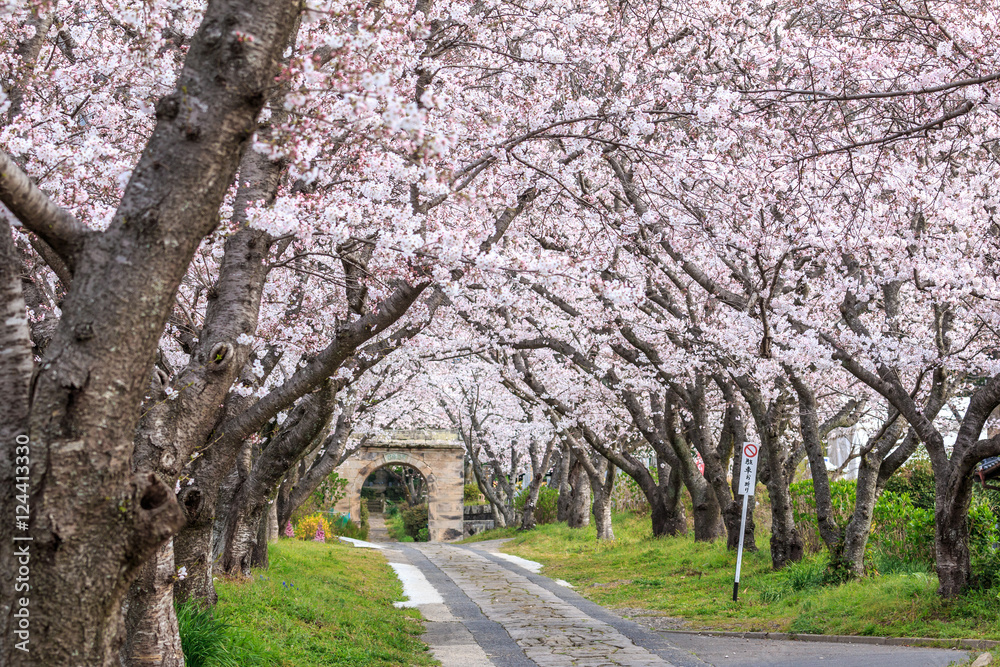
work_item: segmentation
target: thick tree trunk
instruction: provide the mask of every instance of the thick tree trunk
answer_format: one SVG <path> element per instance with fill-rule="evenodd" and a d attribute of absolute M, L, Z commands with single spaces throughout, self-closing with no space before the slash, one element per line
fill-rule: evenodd
<path fill-rule="evenodd" d="M 128 667 L 183 667 L 185 663 L 179 635 L 178 622 L 174 608 L 173 583 L 176 578 L 174 563 L 173 540 L 168 540 L 144 566 L 133 584 L 126 601 L 126 637 L 122 652 L 122 664 Z"/>
<path fill-rule="evenodd" d="M 654 537 L 683 535 L 687 532 L 687 522 L 683 506 L 679 502 L 683 487 L 681 477 L 678 471 L 672 469 L 668 471 L 666 483 L 659 485 L 655 485 L 648 489 L 640 483 L 651 506 L 652 533 Z M 665 467 L 660 468 L 663 475 Z"/>
<path fill-rule="evenodd" d="M 571 471 L 575 458 L 575 454 L 568 445 L 565 445 L 560 463 L 559 480 L 557 506 L 557 522 L 568 522 L 570 513 L 572 492 L 571 475 Z"/>
<path fill-rule="evenodd" d="M 46 202 L 40 192 L 18 185 L 19 171 L 0 167 L 0 200 L 30 227 L 41 230 L 73 268 L 73 281 L 63 305 L 60 323 L 34 379 L 30 420 L 33 460 L 31 475 L 31 652 L 15 650 L 8 618 L 1 621 L 0 663 L 12 667 L 25 665 L 109 667 L 119 662 L 123 597 L 145 561 L 181 526 L 183 520 L 171 488 L 152 475 L 132 473 L 131 465 L 136 422 L 161 333 L 174 306 L 175 292 L 200 241 L 216 226 L 218 211 L 275 75 L 299 7 L 288 3 L 215 1 L 209 4 L 200 28 L 191 41 L 176 90 L 157 103 L 157 124 L 133 172 L 117 211 L 106 232 L 85 231 L 69 214 Z M 0 527 L 0 543 L 10 543 L 10 526 Z M 254 35 L 253 44 L 243 43 L 242 34 Z M 2 479 L 0 487 L 10 488 L 11 479 Z M 0 571 L 13 569 L 5 560 Z M 11 599 L 6 589 L 0 598 Z"/>
<path fill-rule="evenodd" d="M 175 563 L 185 568 L 187 575 L 183 581 L 175 582 L 174 594 L 177 601 L 197 600 L 200 604 L 214 605 L 218 600 L 213 581 L 212 535 L 214 523 L 211 516 L 203 517 L 199 514 L 193 514 L 194 521 L 189 520 L 188 524 L 174 539 Z"/>
<path fill-rule="evenodd" d="M 259 520 L 257 535 L 250 556 L 250 568 L 256 568 L 265 569 L 269 566 L 268 549 L 270 530 L 270 517 L 271 513 L 270 508 L 274 506 L 272 502 L 268 507 L 265 508 Z"/>
<path fill-rule="evenodd" d="M 695 540 L 710 542 L 715 540 L 725 532 L 725 528 L 715 494 L 707 484 L 698 489 L 697 496 L 692 496 Z"/>
<path fill-rule="evenodd" d="M 582 528 L 588 526 L 590 522 L 591 498 L 591 488 L 586 469 L 580 460 L 575 460 L 571 467 L 569 476 L 571 485 L 570 500 L 567 518 L 567 524 L 569 528 Z M 580 455 L 575 455 L 578 459 Z"/>
<path fill-rule="evenodd" d="M 596 468 L 600 474 L 590 478 L 593 496 L 593 510 L 596 532 L 598 540 L 615 540 L 613 529 L 611 513 L 612 507 L 612 495 L 617 475 L 617 467 L 613 464 L 602 458 L 603 463 Z"/>
<path fill-rule="evenodd" d="M 772 521 L 770 545 L 773 569 L 777 570 L 782 568 L 790 562 L 798 562 L 803 558 L 804 552 L 803 542 L 794 522 L 789 486 L 783 472 L 777 472 L 772 465 L 767 485 L 771 506 Z M 776 456 L 771 456 L 771 461 L 779 458 Z"/>
<path fill-rule="evenodd" d="M 951 598 L 963 593 L 968 585 L 971 570 L 969 540 L 968 513 L 972 495 L 972 477 L 951 471 L 950 475 L 936 474 L 935 509 L 935 560 L 939 583 L 938 593 L 944 598 Z M 956 467 L 957 462 L 952 461 L 952 468 Z"/>
<path fill-rule="evenodd" d="M 33 358 L 28 321 L 21 280 L 22 264 L 11 235 L 11 229 L 4 214 L 0 213 L 0 394 L 3 398 L 3 413 L 0 418 L 0 509 L 8 525 L 27 518 L 17 509 L 17 497 L 27 489 L 23 485 L 28 479 L 30 462 L 37 454 L 33 449 L 28 435 L 29 385 L 33 370 Z M 0 571 L 0 629 L 3 642 L 9 646 L 29 639 L 30 629 L 19 635 L 14 614 L 21 613 L 22 605 L 16 604 L 25 592 L 17 587 L 28 582 L 17 582 L 18 566 L 16 553 L 27 541 L 17 540 L 27 536 L 26 530 L 14 524 L 18 529 L 12 536 L 6 531 L 0 543 L 0 562 L 4 566 Z M 30 608 L 26 613 L 34 614 Z"/>

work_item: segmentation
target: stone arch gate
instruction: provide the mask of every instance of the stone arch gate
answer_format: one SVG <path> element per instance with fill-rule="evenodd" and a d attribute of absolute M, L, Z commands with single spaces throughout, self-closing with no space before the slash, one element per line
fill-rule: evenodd
<path fill-rule="evenodd" d="M 436 542 L 461 539 L 463 535 L 463 496 L 465 448 L 455 432 L 430 430 L 393 431 L 388 437 L 372 441 L 356 450 L 336 471 L 339 476 L 347 480 L 346 495 L 335 505 L 335 511 L 347 514 L 354 520 L 359 516 L 362 486 L 369 475 L 386 465 L 410 465 L 421 473 L 427 485 L 429 541 Z"/>

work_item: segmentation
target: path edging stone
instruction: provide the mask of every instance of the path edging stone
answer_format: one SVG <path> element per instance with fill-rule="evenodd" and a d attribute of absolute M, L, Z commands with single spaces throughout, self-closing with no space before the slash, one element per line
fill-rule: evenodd
<path fill-rule="evenodd" d="M 656 632 L 667 634 L 681 634 L 750 639 L 790 640 L 797 641 L 899 646 L 921 646 L 972 650 L 977 649 L 989 649 L 1000 647 L 1000 641 L 992 640 L 961 639 L 881 637 L 869 636 L 835 635 L 771 632 L 744 632 L 701 630 L 656 630 Z M 633 620 L 640 618 L 633 616 Z"/>

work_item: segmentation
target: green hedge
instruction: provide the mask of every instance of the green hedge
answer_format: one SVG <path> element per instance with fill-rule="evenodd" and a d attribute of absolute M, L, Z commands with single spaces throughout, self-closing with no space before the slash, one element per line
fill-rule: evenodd
<path fill-rule="evenodd" d="M 540 487 L 534 515 L 536 523 L 540 525 L 544 524 L 555 523 L 558 515 L 558 501 L 559 493 L 557 489 L 551 488 L 544 484 Z M 528 496 L 529 489 L 526 487 L 519 491 L 515 497 L 514 506 L 518 512 L 523 512 Z"/>

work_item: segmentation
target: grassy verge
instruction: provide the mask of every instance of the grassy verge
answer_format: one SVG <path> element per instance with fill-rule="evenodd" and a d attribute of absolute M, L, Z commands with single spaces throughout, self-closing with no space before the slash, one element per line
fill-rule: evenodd
<path fill-rule="evenodd" d="M 223 625 L 220 632 L 240 656 L 232 663 L 240 666 L 297 667 L 364 665 L 437 665 L 419 638 L 422 631 L 419 611 L 392 607 L 392 601 L 401 599 L 402 589 L 391 569 L 377 553 L 333 543 L 326 544 L 283 539 L 270 547 L 270 569 L 255 573 L 251 580 L 216 581 L 219 598 L 213 621 Z M 229 667 L 225 659 L 212 658 L 201 663 L 208 667 Z"/>
<path fill-rule="evenodd" d="M 504 538 L 512 538 L 519 534 L 517 527 L 505 527 L 482 532 L 460 540 L 459 543 L 471 543 Z"/>
<path fill-rule="evenodd" d="M 710 544 L 694 542 L 692 537 L 654 539 L 651 534 L 649 517 L 615 516 L 614 528 L 617 539 L 614 543 L 597 543 L 594 529 L 570 530 L 563 524 L 550 524 L 516 536 L 503 550 L 545 564 L 544 574 L 571 582 L 580 593 L 600 604 L 614 608 L 640 608 L 685 621 L 689 627 L 704 629 L 914 637 L 1000 639 L 1000 589 L 972 591 L 955 600 L 945 601 L 936 596 L 937 576 L 922 566 L 839 585 L 826 583 L 826 555 L 815 555 L 780 572 L 771 572 L 766 535 L 758 535 L 761 552 L 745 553 L 739 603 L 731 600 L 736 555 L 726 551 L 724 540 Z"/>

